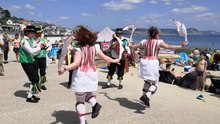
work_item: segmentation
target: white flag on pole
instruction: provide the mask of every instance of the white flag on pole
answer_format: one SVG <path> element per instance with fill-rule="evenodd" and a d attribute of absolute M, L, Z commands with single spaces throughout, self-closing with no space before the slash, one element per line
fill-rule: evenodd
<path fill-rule="evenodd" d="M 175 24 L 177 28 L 177 33 L 178 31 L 179 36 L 183 36 L 185 39 L 185 41 L 189 41 L 187 39 L 187 30 L 184 24 L 179 21 L 178 21 L 174 19 L 173 20 L 173 21 Z"/>

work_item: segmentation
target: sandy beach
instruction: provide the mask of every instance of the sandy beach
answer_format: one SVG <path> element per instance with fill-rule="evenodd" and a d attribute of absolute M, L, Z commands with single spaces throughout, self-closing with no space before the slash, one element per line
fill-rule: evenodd
<path fill-rule="evenodd" d="M 97 100 L 102 106 L 100 114 L 97 118 L 93 119 L 91 117 L 91 108 L 89 104 L 86 104 L 87 112 L 86 121 L 87 119 L 88 124 L 160 124 L 194 124 L 192 123 L 201 124 L 216 124 L 220 122 L 220 95 L 218 95 L 206 92 L 194 91 L 189 89 L 185 89 L 177 86 L 163 83 L 160 84 L 156 94 L 151 97 L 151 107 L 147 108 L 140 102 L 139 98 L 142 94 L 143 80 L 137 77 L 137 69 L 130 67 L 130 71 L 125 74 L 123 82 L 124 86 L 122 90 L 117 90 L 118 81 L 116 80 L 117 76 L 115 74 L 113 82 L 114 83 L 112 88 L 106 89 L 101 88 L 106 84 L 107 79 L 106 78 L 107 73 L 100 71 L 99 74 L 99 88 L 97 92 Z M 29 85 L 29 81 L 22 68 L 20 63 L 14 62 L 15 58 L 14 52 L 10 51 L 9 56 L 9 64 L 4 64 L 5 72 L 5 76 L 0 76 L 0 88 L 1 86 L 0 95 L 0 123 L 3 124 L 78 124 L 79 122 L 76 115 L 75 104 L 76 103 L 74 94 L 71 90 L 66 88 L 67 87 L 68 73 L 59 76 L 57 72 L 57 65 L 53 64 L 50 64 L 47 71 L 48 82 L 46 84 L 48 90 L 39 93 L 41 100 L 37 103 L 27 103 L 26 98 Z M 200 94 L 202 94 L 207 102 L 204 102 L 195 98 Z M 211 71 L 211 74 L 220 75 L 220 71 Z M 181 67 L 175 67 L 178 72 L 183 71 Z M 210 84 L 210 79 L 207 79 L 207 84 Z"/>

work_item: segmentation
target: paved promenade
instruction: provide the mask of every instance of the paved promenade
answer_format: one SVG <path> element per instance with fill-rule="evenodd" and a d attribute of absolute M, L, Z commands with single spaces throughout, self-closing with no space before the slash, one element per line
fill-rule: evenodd
<path fill-rule="evenodd" d="M 99 116 L 93 120 L 91 117 L 91 108 L 89 104 L 86 104 L 87 112 L 86 118 L 89 124 L 218 124 L 220 121 L 220 96 L 206 92 L 202 93 L 207 102 L 196 99 L 197 95 L 201 94 L 201 92 L 178 87 L 178 86 L 160 83 L 157 93 L 151 97 L 151 108 L 145 108 L 140 102 L 139 98 L 142 94 L 143 80 L 137 77 L 137 70 L 131 67 L 129 73 L 125 74 L 123 82 L 124 87 L 121 91 L 117 89 L 118 82 L 115 75 L 114 78 L 114 86 L 108 89 L 104 89 L 101 87 L 105 86 L 107 73 L 99 71 L 99 88 L 97 92 L 97 101 L 103 106 Z M 14 62 L 14 53 L 10 52 L 9 64 L 4 64 L 5 70 L 5 76 L 0 76 L 0 124 L 78 124 L 79 122 L 76 115 L 75 104 L 76 103 L 74 94 L 71 90 L 66 88 L 67 85 L 68 73 L 60 76 L 57 73 L 57 66 L 54 64 L 50 64 L 47 73 L 48 82 L 46 84 L 48 91 L 42 91 L 39 95 L 41 99 L 38 103 L 27 103 L 26 101 L 27 91 L 29 86 L 29 82 L 24 72 L 21 67 L 20 63 Z M 220 72 L 212 72 L 217 75 L 220 75 Z"/>

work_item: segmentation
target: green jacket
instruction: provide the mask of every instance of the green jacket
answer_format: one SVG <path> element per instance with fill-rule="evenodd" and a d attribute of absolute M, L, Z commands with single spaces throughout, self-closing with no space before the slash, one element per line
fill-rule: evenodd
<path fill-rule="evenodd" d="M 20 56 L 20 63 L 33 63 L 34 59 L 34 55 L 29 53 L 22 47 L 19 48 Z M 31 48 L 32 46 L 33 48 L 33 41 L 28 38 L 29 37 L 24 36 L 21 41 L 21 45 L 24 46 L 29 44 Z"/>
<path fill-rule="evenodd" d="M 35 56 L 37 58 L 46 57 L 47 53 L 47 51 L 45 50 L 41 50 L 39 54 Z M 48 41 L 44 38 L 42 38 L 41 41 L 41 43 L 46 43 Z"/>

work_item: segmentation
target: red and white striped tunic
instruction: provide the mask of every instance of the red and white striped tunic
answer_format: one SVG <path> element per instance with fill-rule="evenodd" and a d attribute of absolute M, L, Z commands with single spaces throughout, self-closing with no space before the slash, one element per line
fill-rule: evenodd
<path fill-rule="evenodd" d="M 164 41 L 163 40 L 151 39 L 149 40 L 142 40 L 141 42 L 141 46 L 145 48 L 145 53 L 141 59 L 140 60 L 139 73 L 139 77 L 143 78 L 145 80 L 158 81 L 159 79 L 159 66 L 158 55 L 160 48 L 160 43 Z"/>
<path fill-rule="evenodd" d="M 87 46 L 79 48 L 76 48 L 76 51 L 79 51 L 81 54 L 81 62 L 79 67 L 73 71 L 72 78 L 72 85 L 71 87 L 74 92 L 92 92 L 97 90 L 98 86 L 98 75 L 95 63 L 95 58 L 96 54 L 101 51 L 100 48 L 101 47 L 97 44 L 93 46 Z"/>
<path fill-rule="evenodd" d="M 95 46 L 84 46 L 86 47 L 81 47 L 81 52 L 82 56 L 81 63 L 79 69 L 80 67 L 80 71 L 85 72 L 86 72 L 90 69 L 92 69 L 95 73 L 96 69 L 95 64 L 95 59 L 96 51 Z"/>
<path fill-rule="evenodd" d="M 141 45 L 144 46 L 146 51 L 145 52 L 145 56 L 144 54 L 143 59 L 154 60 L 158 60 L 158 55 L 160 48 L 159 44 L 164 40 L 153 39 L 152 39 L 148 40 L 149 41 L 145 40 L 141 41 Z"/>

